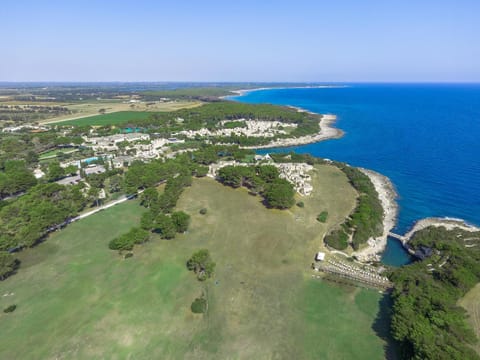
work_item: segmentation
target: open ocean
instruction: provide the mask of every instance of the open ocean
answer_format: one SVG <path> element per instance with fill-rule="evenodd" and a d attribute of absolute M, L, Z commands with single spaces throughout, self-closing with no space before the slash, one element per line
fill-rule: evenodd
<path fill-rule="evenodd" d="M 299 152 L 346 162 L 352 165 L 372 169 L 390 177 L 399 195 L 398 201 L 400 209 L 396 232 L 403 234 L 419 219 L 431 216 L 461 218 L 472 224 L 480 225 L 480 84 L 352 84 L 345 87 L 329 88 L 277 89 L 253 91 L 230 99 L 250 103 L 266 103 L 297 106 L 314 112 L 337 115 L 336 127 L 345 131 L 344 138 L 285 149 L 268 149 L 261 152 L 286 151 L 292 150 Z M 402 265 L 410 260 L 398 241 L 390 239 L 382 259 L 387 265 Z"/>

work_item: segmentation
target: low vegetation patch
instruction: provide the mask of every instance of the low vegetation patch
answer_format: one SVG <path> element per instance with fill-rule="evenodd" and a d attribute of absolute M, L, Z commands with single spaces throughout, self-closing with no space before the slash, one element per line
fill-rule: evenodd
<path fill-rule="evenodd" d="M 7 307 L 2 311 L 5 313 L 10 313 L 15 311 L 17 307 L 17 305 L 15 304 L 13 304 Z"/>
<path fill-rule="evenodd" d="M 202 314 L 206 312 L 207 308 L 207 301 L 203 296 L 198 298 L 197 298 L 192 302 L 191 306 L 191 310 L 193 313 Z"/>
<path fill-rule="evenodd" d="M 328 211 L 323 211 L 317 216 L 316 220 L 322 223 L 325 223 L 327 221 L 328 217 Z"/>

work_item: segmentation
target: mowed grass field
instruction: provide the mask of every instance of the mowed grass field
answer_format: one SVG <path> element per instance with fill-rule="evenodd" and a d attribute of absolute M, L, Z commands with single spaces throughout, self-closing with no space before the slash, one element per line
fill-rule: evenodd
<path fill-rule="evenodd" d="M 467 310 L 469 317 L 469 321 L 478 338 L 480 338 L 480 282 L 472 289 L 459 301 L 459 305 L 463 307 Z M 476 351 L 480 354 L 480 342 L 475 345 L 474 347 Z"/>
<path fill-rule="evenodd" d="M 134 120 L 142 120 L 148 118 L 153 112 L 141 111 L 120 111 L 118 112 L 110 113 L 101 115 L 97 115 L 71 120 L 58 122 L 54 125 L 69 125 L 84 126 L 88 125 L 93 126 L 112 125 L 116 125 L 128 122 Z"/>
<path fill-rule="evenodd" d="M 383 359 L 385 345 L 372 328 L 377 316 L 382 295 L 375 291 L 339 286 L 311 278 L 309 267 L 315 252 L 322 248 L 321 241 L 325 229 L 342 220 L 354 206 L 355 194 L 342 173 L 332 166 L 317 166 L 314 175 L 315 190 L 311 197 L 302 198 L 306 207 L 283 211 L 266 209 L 260 202 L 260 198 L 251 196 L 243 189 L 234 190 L 209 179 L 198 179 L 183 194 L 177 206 L 192 215 L 192 221 L 188 232 L 168 241 L 157 238 L 135 249 L 133 258 L 125 260 L 107 248 L 108 241 L 138 223 L 143 210 L 136 201 L 127 202 L 70 225 L 66 229 L 54 234 L 44 243 L 21 254 L 23 265 L 17 274 L 0 283 L 0 294 L 14 294 L 0 297 L 1 309 L 15 302 L 19 306 L 13 314 L 1 314 L 0 359 L 126 359 Z M 215 277 L 202 284 L 186 270 L 185 263 L 192 253 L 201 248 L 208 248 L 217 264 Z M 195 316 L 190 310 L 190 303 L 203 293 L 207 295 L 209 305 L 208 314 Z M 330 212 L 327 224 L 321 224 L 314 219 L 325 208 Z M 208 208 L 207 215 L 199 215 L 199 209 Z"/>
<path fill-rule="evenodd" d="M 83 126 L 90 125 L 94 126 L 111 125 L 115 125 L 125 123 L 131 120 L 140 119 L 145 119 L 154 112 L 161 112 L 174 111 L 185 108 L 194 108 L 203 104 L 198 101 L 176 101 L 172 102 L 160 103 L 149 106 L 147 106 L 142 103 L 135 105 L 134 110 L 131 109 L 128 104 L 102 104 L 92 104 L 72 105 L 71 108 L 78 112 L 74 116 L 70 115 L 57 118 L 47 119 L 44 123 L 59 125 L 72 125 Z M 107 110 L 106 114 L 101 115 L 98 113 L 99 107 Z"/>

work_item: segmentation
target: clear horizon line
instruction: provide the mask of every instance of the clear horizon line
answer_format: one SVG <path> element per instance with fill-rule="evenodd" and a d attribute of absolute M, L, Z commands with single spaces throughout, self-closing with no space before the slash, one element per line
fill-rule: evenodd
<path fill-rule="evenodd" d="M 127 80 L 126 81 L 120 80 L 40 80 L 26 80 L 6 81 L 0 80 L 0 84 L 16 84 L 20 83 L 35 84 L 43 84 L 47 83 L 58 84 L 96 84 L 133 84 L 137 83 L 156 84 L 240 84 L 320 84 L 324 85 L 333 84 L 480 84 L 480 80 L 464 81 L 429 80 L 429 81 L 416 80 L 404 81 L 393 80 L 379 81 L 371 81 L 367 80 L 361 81 L 231 81 L 227 80 L 223 81 L 217 81 L 211 80 L 199 81 L 181 80 L 177 81 L 171 80 L 160 81 L 152 80 L 137 80 L 133 81 Z"/>

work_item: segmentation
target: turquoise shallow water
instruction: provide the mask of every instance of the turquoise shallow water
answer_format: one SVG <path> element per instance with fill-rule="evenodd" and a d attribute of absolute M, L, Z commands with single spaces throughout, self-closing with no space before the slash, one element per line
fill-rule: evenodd
<path fill-rule="evenodd" d="M 250 103 L 267 103 L 298 106 L 314 112 L 336 114 L 338 118 L 336 126 L 346 132 L 344 138 L 291 148 L 296 151 L 347 162 L 353 165 L 369 168 L 388 176 L 397 188 L 400 211 L 396 231 L 403 234 L 418 219 L 431 216 L 462 218 L 471 223 L 480 225 L 480 84 L 353 84 L 346 87 L 329 88 L 281 89 L 255 91 L 233 99 Z M 396 240 L 390 239 L 383 257 L 385 264 L 402 265 L 410 259 Z M 279 151 L 270 149 L 265 152 Z"/>

